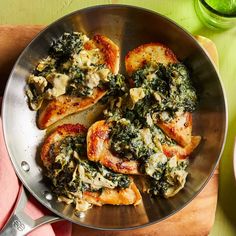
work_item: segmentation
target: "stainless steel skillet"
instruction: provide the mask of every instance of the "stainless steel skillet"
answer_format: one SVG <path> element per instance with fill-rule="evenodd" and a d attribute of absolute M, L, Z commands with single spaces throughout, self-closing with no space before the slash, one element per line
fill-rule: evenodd
<path fill-rule="evenodd" d="M 46 218 L 45 222 L 57 220 L 61 217 L 84 226 L 97 229 L 130 229 L 144 226 L 160 221 L 177 212 L 192 200 L 201 190 L 209 180 L 219 160 L 224 144 L 227 127 L 227 110 L 225 98 L 219 76 L 213 64 L 206 54 L 193 37 L 172 21 L 156 13 L 136 7 L 121 5 L 108 5 L 88 8 L 75 12 L 60 19 L 41 32 L 27 47 L 16 62 L 8 81 L 4 96 L 2 112 L 4 135 L 7 148 L 15 170 L 20 179 L 29 192 L 46 207 L 60 217 Z M 144 194 L 142 204 L 136 207 L 130 206 L 112 206 L 94 207 L 85 213 L 84 217 L 76 216 L 73 212 L 73 207 L 57 202 L 54 196 L 50 194 L 50 190 L 43 180 L 41 164 L 38 155 L 41 143 L 46 133 L 38 129 L 35 122 L 37 114 L 29 110 L 25 93 L 25 80 L 40 59 L 46 55 L 52 40 L 58 38 L 64 31 L 81 31 L 90 36 L 98 33 L 106 35 L 116 42 L 121 47 L 121 63 L 120 72 L 124 73 L 124 57 L 128 51 L 143 43 L 154 42 L 162 42 L 172 49 L 180 61 L 184 62 L 191 71 L 191 76 L 197 89 L 199 97 L 199 106 L 193 117 L 193 133 L 203 136 L 203 140 L 198 149 L 191 156 L 189 170 L 189 174 L 185 188 L 173 198 L 155 200 Z M 101 107 L 97 106 L 62 122 L 79 122 L 89 126 L 100 113 Z M 24 221 L 25 216 L 16 212 L 18 223 L 10 224 L 13 228 L 10 235 L 18 235 L 27 233 L 35 226 L 34 222 Z M 38 223 L 42 224 L 45 219 L 41 219 Z M 14 227 L 19 225 L 23 227 Z M 23 228 L 26 230 L 19 231 Z"/>

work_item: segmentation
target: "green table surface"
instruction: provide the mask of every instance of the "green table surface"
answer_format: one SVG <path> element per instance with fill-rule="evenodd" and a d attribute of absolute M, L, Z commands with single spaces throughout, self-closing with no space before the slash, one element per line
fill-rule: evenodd
<path fill-rule="evenodd" d="M 220 175 L 219 196 L 215 221 L 214 226 L 211 232 L 211 236 L 222 235 L 227 236 L 236 235 L 236 188 L 235 179 L 233 173 L 233 152 L 234 138 L 236 135 L 236 27 L 226 31 L 214 31 L 207 28 L 200 22 L 196 15 L 194 7 L 194 0 L 129 0 L 125 1 L 119 0 L 0 0 L 0 24 L 48 24 L 62 16 L 78 9 L 101 4 L 125 4 L 138 6 L 153 10 L 162 14 L 172 19 L 191 33 L 205 36 L 211 39 L 215 42 L 219 53 L 220 73 L 226 93 L 228 106 L 228 122 L 229 122 L 227 139 L 220 165 Z"/>

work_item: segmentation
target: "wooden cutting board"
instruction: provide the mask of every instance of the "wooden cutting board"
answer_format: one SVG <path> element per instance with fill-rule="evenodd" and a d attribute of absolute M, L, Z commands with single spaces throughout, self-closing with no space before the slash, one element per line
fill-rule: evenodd
<path fill-rule="evenodd" d="M 76 225 L 73 225 L 73 235 L 90 236 L 127 236 L 125 235 L 134 236 L 201 236 L 208 235 L 214 222 L 218 190 L 218 170 L 216 170 L 210 181 L 199 195 L 187 206 L 185 208 L 166 220 L 141 229 L 126 231 L 101 231 L 90 229 Z M 1 81 L 0 86 L 0 96 L 2 96 L 7 79 L 13 65 L 20 53 L 30 41 L 44 26 L 36 25 L 29 26 L 15 25 L 16 26 L 8 25 L 0 25 L 0 77 Z M 201 36 L 196 36 L 197 39 L 210 55 L 217 66 L 218 64 L 218 57 L 216 47 L 212 41 Z"/>

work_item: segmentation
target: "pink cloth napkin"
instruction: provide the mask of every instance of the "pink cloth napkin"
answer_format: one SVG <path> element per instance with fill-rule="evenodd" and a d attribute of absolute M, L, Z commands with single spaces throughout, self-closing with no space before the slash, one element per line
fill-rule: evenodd
<path fill-rule="evenodd" d="M 1 194 L 0 195 L 0 230 L 4 226 L 12 211 L 21 185 L 15 173 L 8 155 L 5 145 L 3 137 L 2 124 L 1 117 L 0 119 L 0 190 Z M 72 230 L 72 224 L 67 221 L 61 221 L 56 223 L 44 225 L 36 229 L 29 234 L 29 236 L 45 236 L 43 235 L 50 236 L 71 236 Z M 26 206 L 25 212 L 29 215 L 34 219 L 36 219 L 50 212 L 41 205 L 32 196 Z"/>

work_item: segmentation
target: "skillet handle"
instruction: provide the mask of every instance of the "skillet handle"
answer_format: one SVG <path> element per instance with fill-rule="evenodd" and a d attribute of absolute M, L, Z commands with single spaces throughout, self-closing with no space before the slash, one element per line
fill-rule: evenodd
<path fill-rule="evenodd" d="M 57 216 L 44 216 L 35 220 L 34 220 L 28 215 L 24 212 L 25 207 L 28 200 L 29 195 L 26 191 L 23 186 L 22 186 L 19 191 L 19 192 L 15 206 L 11 216 L 0 233 L 1 236 L 22 236 L 27 234 L 32 231 L 36 228 L 44 224 L 48 223 L 52 223 L 63 219 Z"/>

